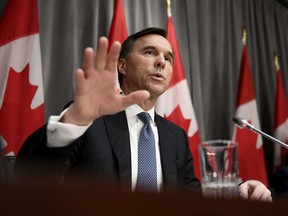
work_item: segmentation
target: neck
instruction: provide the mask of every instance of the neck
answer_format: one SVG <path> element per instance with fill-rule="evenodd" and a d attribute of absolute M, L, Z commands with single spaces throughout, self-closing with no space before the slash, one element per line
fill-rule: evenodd
<path fill-rule="evenodd" d="M 147 111 L 151 109 L 155 106 L 156 101 L 158 97 L 153 96 L 150 92 L 150 97 L 147 99 L 137 104 L 139 106 L 145 111 Z M 127 95 L 130 93 L 130 92 L 123 88 L 123 90 L 122 88 L 124 94 Z"/>
<path fill-rule="evenodd" d="M 151 101 L 149 97 L 147 100 L 143 101 L 138 104 L 144 111 L 147 111 L 151 109 L 155 106 L 155 100 L 153 101 L 152 99 Z"/>

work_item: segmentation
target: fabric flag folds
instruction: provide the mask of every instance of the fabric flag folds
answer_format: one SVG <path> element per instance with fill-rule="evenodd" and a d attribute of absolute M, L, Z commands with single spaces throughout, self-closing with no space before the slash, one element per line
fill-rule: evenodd
<path fill-rule="evenodd" d="M 128 36 L 128 32 L 126 22 L 125 13 L 124 9 L 123 2 L 122 0 L 115 0 L 114 3 L 114 11 L 110 28 L 109 37 L 108 35 L 109 43 L 109 47 L 111 47 L 112 43 L 116 41 L 123 43 L 124 41 Z M 116 84 L 118 88 L 119 86 L 118 79 L 117 80 Z M 117 73 L 117 78 L 118 78 L 118 74 Z"/>
<path fill-rule="evenodd" d="M 39 33 L 38 23 L 37 0 L 29 0 L 23 1 L 13 0 L 9 0 L 0 20 L 0 85 L 0 142 L 2 146 L 2 155 L 17 155 L 22 144 L 29 135 L 44 123 L 44 102 L 42 76 Z"/>
<path fill-rule="evenodd" d="M 251 179 L 259 180 L 260 181 L 268 187 L 268 182 L 267 178 L 265 161 L 264 158 L 263 141 L 261 135 L 252 132 L 252 131 L 245 129 L 241 129 L 235 125 L 234 131 L 233 138 L 238 144 L 238 152 L 239 174 L 243 181 Z M 254 90 L 252 74 L 249 61 L 247 48 L 244 42 L 242 57 L 240 75 L 238 86 L 238 92 L 236 108 L 235 116 L 244 118 L 250 123 L 254 125 L 255 127 L 260 129 L 260 125 L 256 101 Z"/>
<path fill-rule="evenodd" d="M 285 93 L 284 83 L 283 82 L 282 75 L 278 62 L 277 57 L 275 57 L 275 62 L 277 81 L 276 93 L 275 104 L 275 109 L 274 113 L 275 121 L 275 129 L 274 134 L 275 138 L 287 143 L 288 145 L 288 105 Z M 287 154 L 287 149 L 286 149 L 278 144 L 274 144 L 274 166 L 276 169 L 283 165 L 285 161 L 285 158 Z"/>
<path fill-rule="evenodd" d="M 122 43 L 128 36 L 125 14 L 124 8 L 122 0 L 115 0 L 114 3 L 114 12 L 110 28 L 109 37 L 109 44 L 111 45 L 114 41 L 118 41 Z"/>
<path fill-rule="evenodd" d="M 156 106 L 156 110 L 158 114 L 163 116 L 184 129 L 187 133 L 189 140 L 190 145 L 190 149 L 192 153 L 194 161 L 193 161 L 195 170 L 194 171 L 197 178 L 200 179 L 199 151 L 198 148 L 200 141 L 200 137 L 197 123 L 187 82 L 178 45 L 176 34 L 172 20 L 171 14 L 168 13 L 167 26 L 166 25 L 167 34 L 167 38 L 171 45 L 174 52 L 175 60 L 173 67 L 173 75 L 168 90 L 162 95 L 158 98 Z"/>

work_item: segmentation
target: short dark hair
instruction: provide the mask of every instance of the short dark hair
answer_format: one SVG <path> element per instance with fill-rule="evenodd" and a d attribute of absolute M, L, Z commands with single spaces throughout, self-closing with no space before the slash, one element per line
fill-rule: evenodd
<path fill-rule="evenodd" d="M 162 37 L 166 38 L 167 34 L 166 30 L 161 28 L 154 27 L 150 27 L 135 33 L 126 38 L 126 40 L 122 43 L 122 47 L 120 52 L 119 59 L 126 59 L 132 49 L 134 44 L 136 40 L 147 35 L 155 34 L 157 35 L 164 36 Z M 120 85 L 122 84 L 122 74 L 120 73 L 118 73 L 118 77 Z"/>
<path fill-rule="evenodd" d="M 162 36 L 166 38 L 167 32 L 166 34 L 166 30 L 162 29 L 163 28 L 150 27 L 129 36 L 130 37 L 125 38 L 127 39 L 123 42 L 120 54 L 119 59 L 124 58 L 124 59 L 127 57 L 131 50 L 133 46 L 135 41 L 138 39 L 147 35 L 154 34 Z"/>

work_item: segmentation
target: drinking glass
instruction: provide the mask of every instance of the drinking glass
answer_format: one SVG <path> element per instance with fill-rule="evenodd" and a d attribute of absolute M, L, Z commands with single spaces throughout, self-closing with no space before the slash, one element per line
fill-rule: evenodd
<path fill-rule="evenodd" d="M 201 143 L 199 147 L 200 155 L 200 162 L 202 182 L 202 189 L 203 195 L 207 197 L 222 198 L 235 198 L 239 195 L 237 195 L 239 181 L 238 172 L 238 146 L 236 142 L 229 140 L 209 140 Z"/>

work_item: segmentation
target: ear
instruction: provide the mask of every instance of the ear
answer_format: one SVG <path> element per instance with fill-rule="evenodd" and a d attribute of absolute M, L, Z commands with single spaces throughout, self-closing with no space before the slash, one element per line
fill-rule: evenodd
<path fill-rule="evenodd" d="M 118 72 L 122 74 L 126 74 L 126 60 L 124 59 L 119 59 L 118 62 Z"/>

